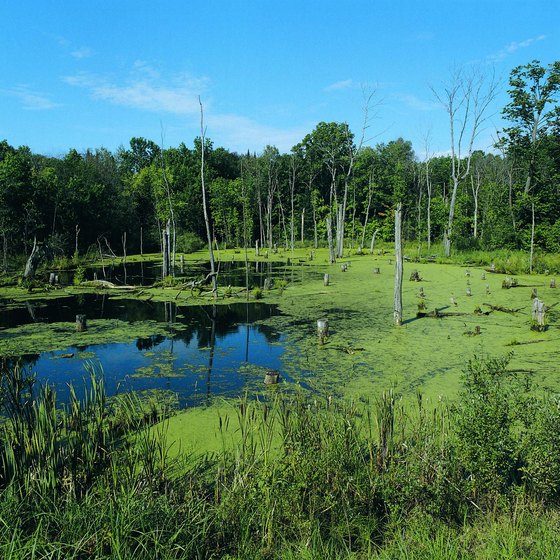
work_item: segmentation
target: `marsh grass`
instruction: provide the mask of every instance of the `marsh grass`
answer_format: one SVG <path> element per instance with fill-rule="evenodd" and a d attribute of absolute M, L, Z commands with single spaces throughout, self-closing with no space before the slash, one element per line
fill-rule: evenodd
<path fill-rule="evenodd" d="M 505 359 L 473 360 L 466 369 L 459 405 L 449 408 L 443 401 L 434 403 L 417 394 L 414 405 L 405 405 L 391 390 L 368 402 L 310 398 L 302 393 L 274 395 L 265 402 L 243 397 L 218 418 L 218 430 L 224 446 L 213 454 L 171 456 L 167 412 L 141 405 L 132 394 L 116 402 L 107 398 L 101 377 L 93 373 L 84 399 L 73 396 L 67 408 L 57 406 L 56 395 L 47 387 L 35 387 L 34 379 L 17 368 L 3 377 L 2 392 L 5 417 L 1 430 L 0 556 L 7 559 L 34 558 L 326 558 L 557 558 L 560 475 L 553 459 L 560 436 L 560 418 L 556 401 L 537 397 L 525 383 L 517 383 Z"/>

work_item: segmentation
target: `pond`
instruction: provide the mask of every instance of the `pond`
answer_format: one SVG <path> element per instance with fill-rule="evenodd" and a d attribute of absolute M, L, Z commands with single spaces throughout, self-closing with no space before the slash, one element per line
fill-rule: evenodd
<path fill-rule="evenodd" d="M 22 304 L 0 305 L 0 336 L 9 334 L 10 330 L 25 325 L 37 324 L 42 328 L 74 322 L 77 313 L 87 314 L 88 320 L 105 319 L 124 321 L 132 326 L 138 322 L 150 320 L 164 325 L 164 331 L 154 335 L 138 337 L 132 341 L 87 345 L 72 345 L 55 351 L 32 353 L 32 340 L 29 345 L 30 353 L 7 359 L 6 363 L 11 366 L 16 360 L 30 371 L 36 373 L 38 381 L 51 383 L 56 389 L 59 399 L 65 402 L 69 395 L 69 385 L 72 384 L 79 394 L 83 394 L 87 369 L 92 367 L 104 372 L 108 395 L 131 390 L 164 389 L 176 393 L 182 406 L 207 402 L 217 396 L 235 396 L 246 390 L 258 390 L 264 388 L 263 381 L 266 369 L 281 369 L 281 357 L 284 351 L 284 337 L 271 328 L 258 322 L 279 314 L 275 306 L 258 303 L 237 303 L 229 305 L 179 306 L 174 302 L 159 302 L 114 298 L 103 295 L 88 294 Z M 283 375 L 284 382 L 291 379 Z"/>
<path fill-rule="evenodd" d="M 250 288 L 257 287 L 263 287 L 266 278 L 281 279 L 291 282 L 300 281 L 306 272 L 304 263 L 291 264 L 267 260 L 251 262 L 246 269 L 244 261 L 227 261 L 217 262 L 216 266 L 218 271 L 217 281 L 219 286 L 245 286 L 247 281 Z M 160 261 L 146 261 L 123 263 L 119 259 L 114 261 L 107 261 L 104 266 L 86 267 L 84 271 L 84 280 L 106 280 L 119 285 L 127 284 L 141 286 L 149 286 L 161 280 L 162 268 Z M 185 262 L 184 267 L 176 266 L 175 273 L 178 278 L 189 280 L 199 280 L 205 277 L 210 271 L 210 266 L 208 262 Z M 63 271 L 54 271 L 63 285 L 69 285 L 73 283 L 75 273 L 73 269 Z M 48 274 L 43 280 L 48 280 Z"/>

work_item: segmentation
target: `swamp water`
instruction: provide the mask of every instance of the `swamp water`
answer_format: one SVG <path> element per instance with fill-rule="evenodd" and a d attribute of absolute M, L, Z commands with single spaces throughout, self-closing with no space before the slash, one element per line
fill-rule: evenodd
<path fill-rule="evenodd" d="M 224 306 L 179 306 L 174 302 L 151 302 L 143 300 L 112 298 L 106 295 L 85 294 L 22 304 L 8 304 L 4 301 L 0 306 L 0 338 L 13 336 L 17 329 L 72 329 L 76 314 L 87 314 L 88 324 L 109 320 L 134 333 L 137 325 L 147 321 L 157 325 L 156 334 L 134 337 L 133 341 L 96 344 L 75 344 L 53 351 L 33 352 L 33 336 L 29 337 L 28 352 L 6 359 L 9 365 L 19 360 L 20 365 L 36 373 L 38 382 L 47 382 L 54 386 L 62 402 L 68 398 L 71 383 L 80 396 L 87 385 L 83 380 L 88 377 L 87 367 L 103 371 L 108 395 L 133 390 L 168 390 L 178 395 L 180 405 L 201 404 L 216 396 L 235 396 L 247 389 L 262 389 L 266 369 L 280 369 L 284 338 L 266 325 L 257 323 L 279 313 L 275 306 L 256 303 L 237 303 Z"/>
<path fill-rule="evenodd" d="M 243 261 L 224 261 L 216 263 L 218 271 L 217 281 L 219 286 L 223 287 L 232 286 L 244 286 L 247 280 L 250 287 L 263 287 L 266 278 L 272 278 L 276 280 L 284 280 L 292 282 L 300 279 L 306 273 L 303 266 L 298 267 L 290 265 L 280 261 L 255 261 L 250 263 L 247 272 Z M 162 269 L 161 262 L 152 260 L 124 263 L 119 258 L 114 261 L 108 261 L 104 266 L 86 267 L 84 271 L 84 280 L 106 280 L 118 285 L 150 286 L 157 282 L 162 280 Z M 185 262 L 182 272 L 177 260 L 175 271 L 176 276 L 187 281 L 203 279 L 210 271 L 210 265 L 206 262 Z M 69 285 L 73 283 L 75 271 L 71 270 L 64 271 L 52 271 L 59 275 L 60 282 L 65 285 Z"/>

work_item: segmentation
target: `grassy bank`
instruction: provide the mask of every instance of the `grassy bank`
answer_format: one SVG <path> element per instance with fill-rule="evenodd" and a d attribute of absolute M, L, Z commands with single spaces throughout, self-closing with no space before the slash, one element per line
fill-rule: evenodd
<path fill-rule="evenodd" d="M 168 419 L 147 428 L 158 416 L 134 415 L 135 407 L 115 408 L 105 397 L 102 383 L 96 382 L 86 402 L 74 401 L 66 410 L 57 410 L 55 396 L 45 390 L 28 399 L 32 387 L 16 375 L 3 381 L 3 404 L 7 419 L 1 433 L 0 551 L 3 558 L 376 558 L 556 558 L 560 539 L 560 472 L 555 457 L 560 439 L 560 410 L 556 400 L 536 396 L 525 378 L 509 370 L 507 358 L 472 361 L 465 371 L 458 400 L 452 408 L 417 396 L 415 406 L 402 406 L 389 391 L 368 403 L 310 399 L 301 394 L 265 403 L 242 399 L 216 418 L 221 447 L 205 455 L 172 451 Z"/>

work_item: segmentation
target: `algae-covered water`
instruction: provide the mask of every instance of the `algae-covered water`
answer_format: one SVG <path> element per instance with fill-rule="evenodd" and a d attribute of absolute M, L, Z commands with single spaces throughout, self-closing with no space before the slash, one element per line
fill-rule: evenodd
<path fill-rule="evenodd" d="M 12 348 L 3 352 L 10 365 L 16 363 L 37 375 L 37 380 L 54 385 L 61 400 L 67 400 L 70 383 L 81 394 L 88 368 L 104 374 L 108 394 L 112 395 L 122 391 L 156 389 L 168 390 L 178 394 L 180 405 L 207 403 L 215 396 L 232 396 L 250 388 L 256 390 L 262 386 L 266 369 L 281 369 L 280 357 L 283 351 L 283 337 L 272 328 L 257 322 L 278 313 L 276 306 L 254 303 L 238 303 L 222 306 L 211 305 L 182 307 L 173 302 L 154 302 L 126 299 L 113 299 L 105 295 L 87 294 L 34 302 L 32 314 L 27 305 L 6 305 L 0 315 L 2 325 L 8 327 L 1 333 L 0 348 Z M 73 321 L 77 312 L 87 314 L 89 324 L 87 332 L 75 334 Z"/>
<path fill-rule="evenodd" d="M 0 302 L 0 355 L 22 356 L 32 354 L 38 359 L 32 364 L 40 378 L 56 382 L 62 392 L 69 381 L 78 382 L 84 374 L 83 364 L 92 358 L 102 363 L 110 390 L 158 386 L 179 392 L 184 402 L 207 402 L 212 395 L 237 396 L 246 390 L 261 391 L 264 368 L 279 369 L 284 380 L 301 384 L 316 395 L 374 399 L 388 388 L 407 399 L 418 391 L 433 399 L 452 399 L 456 395 L 466 362 L 478 355 L 500 356 L 512 352 L 510 366 L 533 378 L 542 391 L 560 391 L 559 361 L 560 355 L 560 291 L 551 287 L 549 275 L 518 276 L 516 288 L 502 289 L 505 275 L 490 272 L 491 255 L 487 267 L 479 268 L 429 263 L 405 262 L 403 325 L 395 329 L 392 319 L 394 264 L 392 255 L 353 255 L 329 266 L 326 251 L 302 251 L 276 256 L 274 265 L 263 260 L 250 263 L 251 269 L 279 281 L 276 288 L 262 291 L 263 301 L 233 304 L 222 286 L 214 306 L 207 295 L 192 294 L 189 290 L 144 288 L 136 294 L 96 293 L 66 289 L 45 299 L 11 292 L 12 299 Z M 548 308 L 546 332 L 531 331 L 531 293 L 534 287 Z M 244 272 L 233 287 L 245 285 L 244 265 L 236 251 L 222 252 L 223 262 L 233 262 L 231 269 Z M 88 314 L 88 332 L 76 334 L 73 323 L 76 313 Z M 316 322 L 325 318 L 329 321 L 329 335 L 323 345 L 318 342 Z M 437 308 L 439 317 L 416 317 L 420 303 L 428 314 Z M 330 273 L 329 286 L 323 284 L 323 274 Z M 245 292 L 234 290 L 240 301 L 246 297 Z M 417 270 L 420 282 L 408 279 Z"/>

